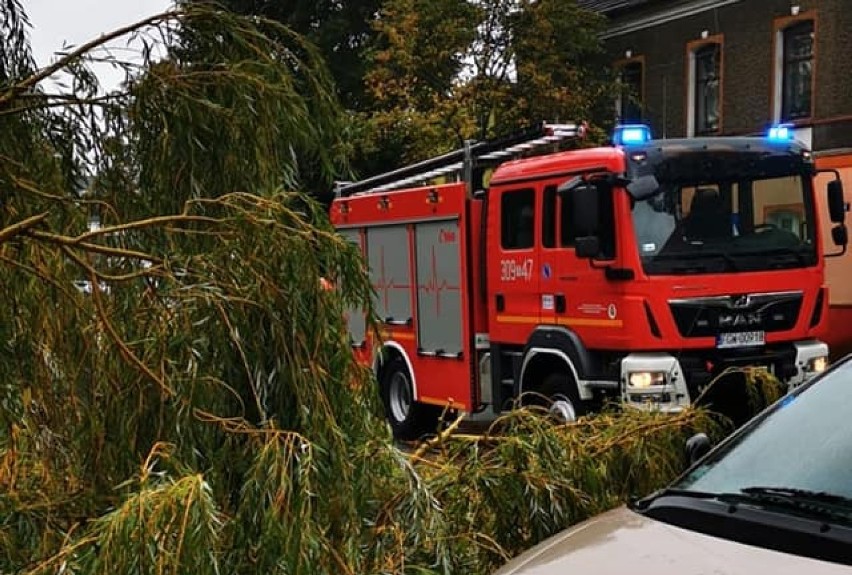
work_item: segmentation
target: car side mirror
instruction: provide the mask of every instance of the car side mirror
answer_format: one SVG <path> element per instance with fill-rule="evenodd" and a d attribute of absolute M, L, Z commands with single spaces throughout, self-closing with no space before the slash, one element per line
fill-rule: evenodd
<path fill-rule="evenodd" d="M 699 460 L 712 449 L 712 444 L 708 436 L 704 433 L 696 433 L 686 441 L 685 448 L 688 464 L 691 466 Z"/>
<path fill-rule="evenodd" d="M 842 183 L 838 178 L 828 182 L 827 187 L 828 206 L 830 218 L 833 223 L 844 223 L 847 208 L 844 197 L 844 193 Z"/>
<path fill-rule="evenodd" d="M 647 174 L 649 175 L 640 176 L 627 184 L 626 188 L 630 196 L 635 200 L 639 200 L 640 201 L 654 196 L 659 190 L 659 182 L 653 174 Z"/>

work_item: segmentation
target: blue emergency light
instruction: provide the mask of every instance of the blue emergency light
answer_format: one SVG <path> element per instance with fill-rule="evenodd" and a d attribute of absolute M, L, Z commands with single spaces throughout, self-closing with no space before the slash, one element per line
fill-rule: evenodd
<path fill-rule="evenodd" d="M 793 130 L 791 126 L 786 124 L 771 126 L 767 134 L 767 139 L 774 142 L 789 142 L 793 140 Z"/>
<path fill-rule="evenodd" d="M 613 137 L 613 144 L 617 146 L 626 146 L 646 143 L 652 139 L 651 131 L 649 125 L 639 124 L 618 125 L 614 130 Z"/>

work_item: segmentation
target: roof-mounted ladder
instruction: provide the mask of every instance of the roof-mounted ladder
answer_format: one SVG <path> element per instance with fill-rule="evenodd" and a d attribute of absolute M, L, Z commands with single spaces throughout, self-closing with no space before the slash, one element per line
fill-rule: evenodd
<path fill-rule="evenodd" d="M 560 124 L 542 123 L 541 125 L 514 135 L 480 142 L 466 142 L 463 148 L 417 163 L 356 182 L 338 182 L 335 186 L 335 196 L 340 197 L 383 192 L 418 185 L 422 185 L 441 177 L 454 177 L 455 181 L 464 180 L 470 182 L 474 170 L 491 167 L 508 160 L 559 150 L 560 145 L 584 137 L 586 128 L 585 124 Z"/>

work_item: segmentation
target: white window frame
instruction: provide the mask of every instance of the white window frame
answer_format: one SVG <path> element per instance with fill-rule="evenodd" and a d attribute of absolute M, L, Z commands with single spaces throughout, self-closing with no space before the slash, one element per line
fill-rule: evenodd
<path fill-rule="evenodd" d="M 720 63 L 719 80 L 720 84 L 719 93 L 720 118 L 722 114 L 723 96 L 721 84 L 724 73 L 723 67 L 724 63 L 723 50 L 724 52 L 724 43 L 722 34 L 717 36 L 688 44 L 687 56 L 686 125 L 686 133 L 687 137 L 695 137 L 696 133 L 696 80 L 697 76 L 696 53 L 710 45 L 718 45 L 720 52 Z M 720 120 L 720 132 L 721 130 L 721 118 Z"/>
<path fill-rule="evenodd" d="M 791 20 L 775 28 L 773 63 L 773 72 L 772 123 L 779 123 L 781 120 L 781 116 L 783 105 L 784 71 L 784 54 L 785 50 L 784 35 L 786 30 L 805 21 L 809 21 L 813 22 L 814 34 L 816 39 L 817 24 L 815 14 L 807 14 L 799 18 Z M 811 98 L 814 98 L 813 82 Z M 814 64 L 814 71 L 816 67 Z"/>

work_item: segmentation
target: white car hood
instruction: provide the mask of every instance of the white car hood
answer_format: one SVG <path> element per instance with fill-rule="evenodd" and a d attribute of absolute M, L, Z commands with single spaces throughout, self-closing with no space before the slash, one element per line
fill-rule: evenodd
<path fill-rule="evenodd" d="M 494 575 L 642 575 L 646 574 L 659 575 L 755 575 L 759 574 L 784 575 L 852 574 L 852 567 L 798 556 L 738 543 L 676 527 L 644 517 L 623 506 L 591 519 L 554 536 L 511 561 Z"/>

